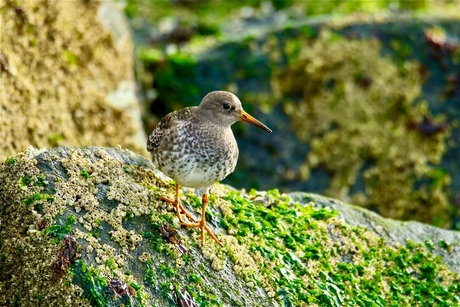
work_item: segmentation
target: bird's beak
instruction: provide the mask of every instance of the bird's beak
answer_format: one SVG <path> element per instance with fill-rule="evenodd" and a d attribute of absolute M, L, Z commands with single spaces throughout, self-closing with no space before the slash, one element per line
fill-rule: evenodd
<path fill-rule="evenodd" d="M 247 122 L 256 126 L 262 129 L 271 134 L 272 132 L 272 130 L 270 129 L 262 123 L 252 116 L 243 110 L 241 114 L 240 119 L 245 122 Z"/>

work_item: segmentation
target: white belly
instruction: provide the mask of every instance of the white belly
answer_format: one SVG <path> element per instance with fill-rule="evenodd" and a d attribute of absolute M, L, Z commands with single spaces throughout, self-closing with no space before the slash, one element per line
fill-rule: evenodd
<path fill-rule="evenodd" d="M 174 164 L 156 165 L 164 174 L 173 179 L 180 185 L 191 188 L 202 189 L 211 187 L 216 182 L 223 180 L 228 175 L 233 172 L 236 165 L 236 159 L 232 160 L 221 160 L 220 163 L 214 164 L 209 164 L 205 166 L 195 161 L 186 155 L 180 157 L 176 157 Z"/>
<path fill-rule="evenodd" d="M 210 187 L 214 183 L 223 179 L 216 178 L 215 173 L 210 172 L 210 170 L 206 170 L 198 168 L 194 168 L 187 172 L 183 172 L 180 176 L 176 176 L 176 181 L 179 185 L 192 188 L 206 188 Z"/>

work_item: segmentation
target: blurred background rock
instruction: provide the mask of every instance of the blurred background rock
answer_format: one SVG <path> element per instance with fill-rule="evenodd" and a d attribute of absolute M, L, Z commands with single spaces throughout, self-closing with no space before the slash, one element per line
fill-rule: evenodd
<path fill-rule="evenodd" d="M 230 90 L 238 95 L 246 109 L 273 129 L 274 135 L 264 135 L 255 129 L 236 124 L 234 128 L 240 147 L 240 159 L 236 172 L 224 181 L 238 188 L 268 189 L 276 187 L 285 192 L 299 190 L 319 193 L 369 208 L 387 217 L 406 220 L 416 220 L 447 228 L 460 229 L 460 164 L 459 124 L 460 110 L 459 36 L 460 1 L 248 1 L 244 2 L 214 1 L 128 1 L 126 12 L 133 28 L 139 62 L 137 73 L 142 86 L 141 95 L 145 105 L 144 123 L 148 134 L 162 116 L 180 107 L 196 105 L 207 92 L 217 89 Z"/>
<path fill-rule="evenodd" d="M 1 67 L 0 104 L 0 159 L 3 161 L 31 145 L 36 147 L 81 146 L 97 144 L 101 146 L 114 146 L 118 145 L 145 153 L 145 136 L 140 118 L 141 109 L 136 94 L 136 84 L 133 71 L 133 44 L 129 27 L 120 4 L 109 2 L 100 3 L 89 1 L 0 1 L 0 63 Z"/>

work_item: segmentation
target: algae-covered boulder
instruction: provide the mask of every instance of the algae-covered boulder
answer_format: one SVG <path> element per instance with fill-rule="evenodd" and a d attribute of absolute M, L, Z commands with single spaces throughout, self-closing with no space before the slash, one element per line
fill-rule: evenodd
<path fill-rule="evenodd" d="M 306 193 L 280 194 L 278 190 L 241 192 L 217 183 L 211 191 L 208 222 L 223 244 L 221 248 L 208 237 L 204 247 L 199 247 L 199 231 L 181 228 L 171 206 L 158 200 L 161 195 L 173 196 L 174 184 L 155 170 L 148 160 L 129 151 L 116 148 L 85 147 L 81 148 L 59 147 L 48 151 L 30 149 L 6 160 L 0 167 L 0 306 L 14 306 L 206 306 L 455 306 L 460 304 L 460 234 L 417 223 L 406 223 L 384 219 L 364 209 Z M 199 219 L 199 197 L 183 189 L 181 196 L 185 207 Z"/>
<path fill-rule="evenodd" d="M 1 39 L 0 54 L 1 75 L 0 100 L 0 159 L 4 160 L 31 145 L 37 147 L 74 146 L 81 145 L 114 146 L 121 145 L 141 153 L 145 151 L 145 138 L 140 118 L 140 108 L 136 95 L 136 86 L 133 70 L 133 46 L 128 26 L 120 6 L 113 2 L 75 1 L 6 1 L 0 2 L 0 35 Z"/>

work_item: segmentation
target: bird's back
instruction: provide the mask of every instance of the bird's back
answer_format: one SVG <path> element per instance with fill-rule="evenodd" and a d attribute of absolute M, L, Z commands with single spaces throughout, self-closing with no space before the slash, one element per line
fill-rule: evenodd
<path fill-rule="evenodd" d="M 163 117 L 152 132 L 149 137 L 147 141 L 147 150 L 153 154 L 158 148 L 161 142 L 164 141 L 170 131 L 177 129 L 178 126 L 183 124 L 183 122 L 190 118 L 193 113 L 193 110 L 198 107 L 190 107 L 188 108 L 184 108 L 170 113 Z"/>

